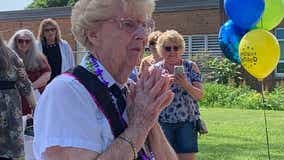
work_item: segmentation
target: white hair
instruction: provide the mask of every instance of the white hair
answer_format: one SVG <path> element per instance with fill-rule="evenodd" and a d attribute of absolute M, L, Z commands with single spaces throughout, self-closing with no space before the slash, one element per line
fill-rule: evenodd
<path fill-rule="evenodd" d="M 8 43 L 8 46 L 16 52 L 22 59 L 24 63 L 26 71 L 27 70 L 31 70 L 39 68 L 41 68 L 46 64 L 43 64 L 42 58 L 46 58 L 45 57 L 39 50 L 36 43 L 36 39 L 34 35 L 30 30 L 26 29 L 21 29 L 23 30 L 18 30 L 10 39 Z M 20 54 L 16 45 L 16 41 L 19 36 L 26 36 L 30 38 L 31 40 L 31 45 L 27 52 L 29 52 L 28 53 L 24 55 Z"/>
<path fill-rule="evenodd" d="M 87 32 L 89 28 L 100 28 L 97 22 L 101 20 L 105 20 L 115 16 L 112 11 L 117 5 L 120 1 L 123 6 L 124 11 L 133 15 L 134 16 L 138 15 L 147 18 L 151 18 L 155 7 L 155 0 L 79 0 L 75 5 L 72 11 L 71 21 L 72 27 L 72 32 L 76 39 L 80 43 L 88 49 L 91 49 L 92 45 L 88 39 Z"/>

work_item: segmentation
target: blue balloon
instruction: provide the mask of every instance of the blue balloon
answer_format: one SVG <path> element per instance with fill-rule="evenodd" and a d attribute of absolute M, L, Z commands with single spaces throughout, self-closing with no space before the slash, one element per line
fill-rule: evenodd
<path fill-rule="evenodd" d="M 265 5 L 265 0 L 224 0 L 224 7 L 225 11 L 228 16 L 234 23 L 236 25 L 242 28 L 246 29 L 250 29 L 257 24 L 261 17 L 264 11 Z"/>
<path fill-rule="evenodd" d="M 218 38 L 221 49 L 223 52 L 226 58 L 227 58 L 233 62 L 240 64 L 240 60 L 238 51 L 239 45 L 241 38 L 245 35 L 248 30 L 245 30 L 238 27 L 231 21 L 233 20 L 228 20 L 227 22 L 222 25 L 219 31 L 219 36 Z"/>

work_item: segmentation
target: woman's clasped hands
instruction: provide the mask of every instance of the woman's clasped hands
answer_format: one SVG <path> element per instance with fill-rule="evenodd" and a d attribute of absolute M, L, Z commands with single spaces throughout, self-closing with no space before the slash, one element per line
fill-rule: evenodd
<path fill-rule="evenodd" d="M 160 113 L 172 100 L 175 94 L 169 89 L 174 79 L 170 75 L 157 68 L 150 68 L 152 69 L 146 70 L 142 73 L 141 77 L 136 84 L 131 84 L 129 88 L 129 93 L 127 97 L 127 108 L 129 124 L 128 126 L 131 127 L 143 129 L 147 132 L 151 129 L 157 120 Z"/>

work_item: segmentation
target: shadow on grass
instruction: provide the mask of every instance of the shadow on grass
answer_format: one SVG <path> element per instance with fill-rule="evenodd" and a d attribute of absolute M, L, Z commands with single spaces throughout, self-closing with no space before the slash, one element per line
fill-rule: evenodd
<path fill-rule="evenodd" d="M 217 145 L 211 144 L 200 144 L 200 152 L 198 155 L 198 159 L 201 160 L 215 160 L 218 156 L 218 160 L 266 160 L 267 158 L 267 151 L 262 149 L 261 150 L 255 145 L 254 144 L 250 145 L 246 145 L 228 144 L 221 144 Z M 279 155 L 272 153 L 271 154 L 271 159 L 274 160 L 282 160 L 284 159 L 284 155 Z"/>
<path fill-rule="evenodd" d="M 209 134 L 204 137 L 199 137 L 199 139 L 203 138 L 218 139 L 229 139 L 233 141 L 240 141 L 249 142 L 247 141 L 251 142 L 256 141 L 253 137 L 248 137 L 240 136 L 224 134 L 209 133 Z"/>
<path fill-rule="evenodd" d="M 267 154 L 267 149 L 266 142 L 260 143 L 250 137 L 248 138 L 245 137 L 232 135 L 232 136 L 214 134 L 210 134 L 204 137 L 199 137 L 199 147 L 198 160 L 214 160 L 218 157 L 218 160 L 264 160 L 268 159 Z M 271 160 L 284 160 L 283 146 L 276 144 L 270 144 L 270 150 Z"/>

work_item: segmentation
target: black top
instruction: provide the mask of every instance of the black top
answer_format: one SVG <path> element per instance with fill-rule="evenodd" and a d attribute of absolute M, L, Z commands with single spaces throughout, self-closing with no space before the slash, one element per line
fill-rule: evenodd
<path fill-rule="evenodd" d="M 17 88 L 16 87 L 16 81 L 4 81 L 0 80 L 0 90 L 13 89 Z"/>
<path fill-rule="evenodd" d="M 52 80 L 58 75 L 62 73 L 61 72 L 62 59 L 59 44 L 57 43 L 52 45 L 48 45 L 43 43 L 42 49 L 43 47 L 43 52 L 45 55 L 51 68 L 51 76 L 49 81 L 48 82 L 48 83 Z"/>

